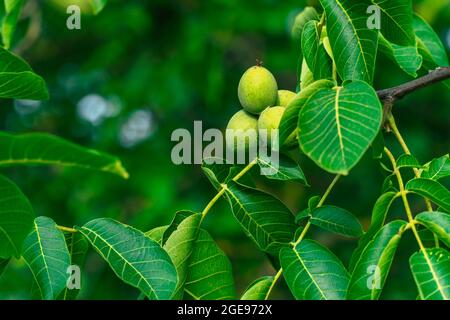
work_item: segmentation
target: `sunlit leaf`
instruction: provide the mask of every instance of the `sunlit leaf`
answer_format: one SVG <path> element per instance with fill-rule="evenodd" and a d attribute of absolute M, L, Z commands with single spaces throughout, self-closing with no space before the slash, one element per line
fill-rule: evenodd
<path fill-rule="evenodd" d="M 197 300 L 219 300 L 236 299 L 236 296 L 232 271 L 231 263 L 223 252 L 217 245 L 209 234 L 205 230 L 201 229 L 193 251 L 191 255 L 188 270 L 188 276 L 185 285 L 185 291 L 191 297 Z"/>
<path fill-rule="evenodd" d="M 177 283 L 177 275 L 176 270 L 168 254 L 161 248 L 159 244 L 146 236 L 140 231 L 111 219 L 105 218 L 101 218 L 89 222 L 83 226 L 78 228 L 89 241 L 93 247 L 110 266 L 112 269 L 121 280 L 137 288 L 150 299 L 163 300 L 170 299 L 175 290 Z"/>
<path fill-rule="evenodd" d="M 233 213 L 245 231 L 249 236 L 260 248 L 264 252 L 277 256 L 281 247 L 285 246 L 294 239 L 296 228 L 294 217 L 290 211 L 282 202 L 270 195 L 261 191 L 238 184 L 239 183 L 231 182 L 227 185 L 226 193 L 228 196 Z"/>
<path fill-rule="evenodd" d="M 265 276 L 254 281 L 245 291 L 242 297 L 241 296 L 241 300 L 266 300 L 269 290 L 273 283 L 274 279 L 274 277 L 270 276 Z"/>
<path fill-rule="evenodd" d="M 24 0 L 4 0 L 4 11 L 1 16 L 2 20 L 1 27 L 1 33 L 3 44 L 6 49 L 10 48 L 13 37 L 20 14 L 22 10 L 24 4 Z"/>
<path fill-rule="evenodd" d="M 23 256 L 33 275 L 42 299 L 49 300 L 56 299 L 66 286 L 69 275 L 66 273 L 70 263 L 70 257 L 63 233 L 57 229 L 57 226 L 53 220 L 47 217 L 39 217 L 34 220 L 34 225 L 31 232 L 24 241 L 23 250 Z"/>
<path fill-rule="evenodd" d="M 90 0 L 90 3 L 93 10 L 94 14 L 97 14 L 101 12 L 106 5 L 108 0 Z"/>
<path fill-rule="evenodd" d="M 444 209 L 445 211 L 450 212 L 450 191 L 438 182 L 430 179 L 422 178 L 418 178 L 410 181 L 405 186 L 406 190 L 413 192 L 422 196 L 430 200 Z"/>
<path fill-rule="evenodd" d="M 422 167 L 418 160 L 413 156 L 408 154 L 403 154 L 405 155 L 402 155 L 397 159 L 396 164 L 397 168 L 420 168 Z"/>
<path fill-rule="evenodd" d="M 317 92 L 309 99 L 300 112 L 298 127 L 300 145 L 303 151 L 322 168 L 332 173 L 347 174 L 359 161 L 378 134 L 382 119 L 382 107 L 374 89 L 364 82 L 358 81 L 345 84 L 343 87 L 336 87 L 332 89 L 323 89 Z"/>
<path fill-rule="evenodd" d="M 391 265 L 403 231 L 407 223 L 404 221 L 395 221 L 386 225 L 378 232 L 373 240 L 368 243 L 361 255 L 352 273 L 348 289 L 347 298 L 353 300 L 377 300 L 381 293 L 390 270 Z"/>
<path fill-rule="evenodd" d="M 450 254 L 448 251 L 441 248 L 435 248 L 433 249 L 428 249 L 415 253 L 410 259 L 410 265 L 419 293 L 421 300 L 450 300 Z"/>
<path fill-rule="evenodd" d="M 0 166 L 35 165 L 56 165 L 89 169 L 112 173 L 120 176 L 124 178 L 128 178 L 128 174 L 122 165 L 119 159 L 110 155 L 82 147 L 64 140 L 56 136 L 45 134 L 37 133 L 18 135 L 13 135 L 2 132 L 0 134 Z"/>
<path fill-rule="evenodd" d="M 339 259 L 331 252 L 326 248 L 314 241 L 310 240 L 303 240 L 294 248 L 283 248 L 280 252 L 280 259 L 283 270 L 283 274 L 290 289 L 295 298 L 299 300 L 341 300 L 345 299 L 349 278 L 347 271 Z"/>
<path fill-rule="evenodd" d="M 313 83 L 304 89 L 294 97 L 294 99 L 290 102 L 285 111 L 280 122 L 279 130 L 279 134 L 280 144 L 283 145 L 292 134 L 297 134 L 297 128 L 299 112 L 310 97 L 316 92 L 320 89 L 327 88 L 331 88 L 334 86 L 334 82 L 327 80 L 320 80 Z"/>
<path fill-rule="evenodd" d="M 417 215 L 415 219 L 426 227 L 436 235 L 438 236 L 440 240 L 444 242 L 450 248 L 450 215 L 442 212 L 435 211 L 433 212 L 424 212 Z"/>
<path fill-rule="evenodd" d="M 201 214 L 192 214 L 179 223 L 175 230 L 172 233 L 164 244 L 164 248 L 171 258 L 176 268 L 178 276 L 178 281 L 176 289 L 171 299 L 182 299 L 184 291 L 184 287 L 188 274 L 188 270 L 191 254 L 195 248 L 202 216 Z"/>
<path fill-rule="evenodd" d="M 6 178 L 0 175 L 0 258 L 8 258 L 12 256 L 20 257 L 22 247 L 24 240 L 32 229 L 34 218 L 34 212 L 27 198 L 13 182 Z"/>
<path fill-rule="evenodd" d="M 288 181 L 295 181 L 307 185 L 307 182 L 304 174 L 298 163 L 283 154 L 278 155 L 277 163 L 275 163 L 271 160 L 272 156 L 268 157 L 261 154 L 258 158 L 258 163 L 262 170 L 266 170 L 266 174 L 264 176 L 269 179 L 275 180 Z"/>
<path fill-rule="evenodd" d="M 313 75 L 314 80 L 316 80 L 332 78 L 332 63 L 331 59 L 328 55 L 323 45 L 320 41 L 320 32 L 317 21 L 312 20 L 307 23 L 304 27 L 302 37 L 302 51 L 306 62 Z"/>

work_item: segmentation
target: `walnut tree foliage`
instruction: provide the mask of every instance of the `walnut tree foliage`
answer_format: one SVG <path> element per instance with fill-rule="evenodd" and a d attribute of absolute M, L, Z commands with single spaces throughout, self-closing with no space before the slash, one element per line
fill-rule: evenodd
<path fill-rule="evenodd" d="M 12 257 L 23 258 L 33 276 L 38 295 L 43 299 L 75 299 L 78 292 L 67 288 L 67 270 L 72 264 L 82 267 L 87 250 L 96 251 L 121 281 L 136 288 L 145 299 L 270 299 L 273 287 L 283 277 L 295 299 L 379 299 L 386 281 L 396 281 L 389 278 L 389 271 L 405 233 L 412 232 L 418 248 L 409 258 L 410 272 L 415 282 L 419 299 L 450 300 L 450 191 L 440 182 L 450 176 L 450 155 L 439 155 L 422 164 L 413 156 L 397 127 L 392 110 L 395 101 L 423 86 L 450 78 L 448 59 L 439 38 L 425 20 L 413 12 L 411 0 L 321 0 L 317 8 L 308 7 L 297 17 L 293 32 L 299 52 L 298 85 L 297 95 L 288 106 L 280 124 L 280 135 L 282 144 L 293 131 L 298 138 L 296 147 L 326 172 L 337 175 L 321 196 L 309 199 L 308 207 L 295 214 L 277 198 L 246 183 L 245 177 L 252 168 L 268 166 L 264 158 L 257 158 L 242 166 L 203 164 L 202 170 L 218 193 L 202 212 L 182 211 L 175 213 L 171 224 L 144 232 L 109 218 L 100 218 L 72 227 L 61 226 L 50 217 L 36 217 L 32 205 L 13 181 L 0 175 L 0 276 Z M 55 165 L 97 170 L 127 179 L 129 174 L 116 157 L 79 146 L 55 136 L 39 133 L 16 135 L 0 132 L 0 166 Z M 230 203 L 230 217 L 236 219 L 244 232 L 270 260 L 277 272 L 254 280 L 245 292 L 236 294 L 230 261 L 204 227 L 203 220 L 221 197 Z M 4 0 L 0 6 L 1 37 L 3 46 L 0 50 L 0 99 L 49 100 L 45 81 L 22 59 L 8 50 L 24 0 Z M 327 198 L 336 184 L 347 176 L 368 151 L 389 175 L 373 208 L 370 227 L 365 231 L 357 218 L 346 209 L 327 203 Z M 377 72 L 375 63 L 378 55 L 384 55 L 398 65 L 408 76 L 417 77 L 419 71 L 431 72 L 429 76 L 391 90 L 377 91 L 373 85 Z M 310 226 L 359 240 L 349 265 L 345 265 L 334 253 L 311 237 Z M 269 178 L 281 181 L 295 181 L 308 187 L 308 175 L 287 153 L 282 155 L 279 170 Z M 404 153 L 395 156 L 384 143 L 383 136 L 389 133 L 395 135 Z M 380 28 L 368 27 L 368 10 L 372 5 L 379 9 Z M 397 221 L 390 218 L 390 208 L 396 200 L 404 206 L 404 216 Z M 412 208 L 408 200 L 413 194 L 423 198 L 423 209 Z M 106 4 L 106 0 L 92 0 L 93 11 L 99 13 Z M 434 241 L 425 242 L 425 233 Z"/>

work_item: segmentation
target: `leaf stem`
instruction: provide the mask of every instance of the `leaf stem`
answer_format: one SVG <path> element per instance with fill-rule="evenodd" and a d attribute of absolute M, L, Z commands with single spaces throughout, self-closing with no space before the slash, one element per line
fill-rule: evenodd
<path fill-rule="evenodd" d="M 394 172 L 398 181 L 400 192 L 403 202 L 409 223 L 419 246 L 421 251 L 425 252 L 425 248 L 419 236 L 417 229 L 415 225 L 415 221 L 407 197 L 407 192 L 404 187 L 404 183 L 400 171 L 397 167 L 395 158 L 389 149 L 385 146 L 384 150 L 386 154 L 390 160 L 392 164 Z"/>
<path fill-rule="evenodd" d="M 317 206 L 317 207 L 321 207 L 324 203 L 328 197 L 334 187 L 341 177 L 341 175 L 339 174 L 335 176 L 335 177 L 321 198 Z M 312 225 L 310 221 L 308 221 L 308 222 L 302 231 L 302 232 L 299 237 L 292 245 L 295 248 L 304 238 Z M 280 277 L 281 277 L 283 270 L 281 267 L 280 269 L 277 273 L 274 278 L 274 280 L 266 296 L 265 300 L 267 300 L 268 299 L 270 294 Z"/>
<path fill-rule="evenodd" d="M 57 227 L 60 231 L 70 233 L 76 233 L 79 232 L 75 229 L 63 226 L 59 226 L 59 224 Z"/>
<path fill-rule="evenodd" d="M 218 192 L 207 205 L 201 214 L 202 214 L 202 221 L 206 216 L 214 205 L 220 199 L 227 189 L 227 185 L 222 185 L 220 190 Z M 237 181 L 241 178 L 256 165 L 258 161 L 256 157 L 253 161 L 252 161 L 235 176 L 233 177 L 232 181 Z"/>

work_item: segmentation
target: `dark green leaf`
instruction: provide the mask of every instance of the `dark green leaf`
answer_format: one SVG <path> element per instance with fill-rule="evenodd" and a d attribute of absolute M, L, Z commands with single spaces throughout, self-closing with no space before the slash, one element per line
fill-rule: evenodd
<path fill-rule="evenodd" d="M 372 213 L 372 217 L 371 224 L 368 231 L 361 237 L 358 243 L 357 247 L 353 253 L 350 264 L 350 271 L 353 271 L 356 263 L 359 259 L 363 251 L 367 245 L 374 237 L 377 233 L 383 226 L 385 223 L 388 212 L 391 206 L 394 201 L 398 196 L 397 192 L 388 192 L 381 195 L 377 200 L 373 208 Z"/>
<path fill-rule="evenodd" d="M 185 291 L 193 298 L 197 300 L 218 300 L 235 299 L 236 295 L 234 285 L 231 263 L 221 249 L 217 245 L 207 231 L 201 229 L 193 251 L 191 255 L 188 270 L 188 277 L 185 284 Z"/>
<path fill-rule="evenodd" d="M 375 237 L 365 248 L 355 267 L 351 277 L 347 295 L 347 298 L 353 300 L 377 300 L 381 293 L 390 270 L 391 265 L 403 231 L 407 223 L 404 221 L 395 221 L 386 225 L 377 233 Z"/>
<path fill-rule="evenodd" d="M 374 89 L 364 82 L 357 81 L 332 89 L 323 89 L 317 92 L 309 99 L 300 112 L 299 121 L 299 142 L 303 151 L 322 168 L 332 173 L 347 174 L 359 161 L 374 140 L 380 129 L 382 120 L 382 107 Z"/>
<path fill-rule="evenodd" d="M 91 221 L 77 229 L 84 234 L 94 248 L 110 266 L 119 278 L 123 281 L 139 289 L 150 299 L 165 300 L 171 298 L 176 288 L 177 282 L 177 275 L 176 270 L 168 254 L 161 248 L 159 244 L 146 236 L 140 231 L 111 219 L 103 218 Z"/>
<path fill-rule="evenodd" d="M 413 156 L 411 155 L 406 154 L 402 155 L 397 159 L 396 164 L 397 168 L 420 168 L 422 167 L 418 160 Z"/>
<path fill-rule="evenodd" d="M 10 260 L 9 258 L 7 259 L 0 258 L 0 277 L 1 277 L 8 264 Z"/>
<path fill-rule="evenodd" d="M 356 217 L 346 210 L 338 207 L 332 206 L 322 206 L 317 208 L 312 211 L 312 218 L 309 220 L 312 224 L 326 230 L 346 236 L 355 237 L 361 236 L 364 232 L 360 223 Z"/>
<path fill-rule="evenodd" d="M 298 163 L 283 154 L 278 154 L 278 163 L 274 164 L 270 157 L 262 155 L 258 156 L 258 163 L 262 170 L 266 170 L 266 178 L 274 180 L 289 181 L 295 181 L 303 184 L 308 185 L 305 177 L 303 172 Z"/>
<path fill-rule="evenodd" d="M 68 249 L 69 254 L 71 259 L 71 266 L 76 266 L 82 270 L 83 268 L 87 251 L 89 248 L 89 243 L 85 237 L 80 233 L 70 233 L 65 235 L 65 239 Z M 65 300 L 75 300 L 79 293 L 81 289 L 74 288 L 70 289 L 69 286 L 66 286 L 62 293 L 59 295 L 58 299 Z M 83 272 L 79 275 L 82 276 Z"/>
<path fill-rule="evenodd" d="M 32 272 L 41 297 L 46 300 L 51 300 L 56 299 L 66 286 L 69 275 L 66 273 L 70 265 L 70 255 L 62 232 L 56 228 L 58 227 L 53 220 L 47 217 L 39 217 L 35 219 L 33 228 L 31 232 L 24 241 L 23 250 L 23 257 Z"/>
<path fill-rule="evenodd" d="M 419 291 L 420 298 L 423 300 L 450 300 L 450 253 L 442 248 L 437 248 L 433 249 L 428 249 L 415 253 L 410 259 L 410 266 L 417 286 Z"/>
<path fill-rule="evenodd" d="M 0 98 L 26 99 L 35 100 L 44 100 L 48 99 L 48 93 L 45 82 L 41 77 L 35 74 L 31 68 L 25 61 L 6 50 L 0 47 Z"/>
<path fill-rule="evenodd" d="M 281 247 L 285 246 L 294 239 L 296 228 L 294 217 L 290 211 L 282 202 L 270 195 L 261 191 L 252 188 L 246 187 L 234 182 L 230 182 L 227 187 L 226 192 L 228 196 L 233 213 L 245 231 L 260 248 L 264 252 L 277 256 Z"/>
<path fill-rule="evenodd" d="M 424 197 L 430 200 L 444 209 L 445 211 L 450 212 L 450 191 L 446 189 L 443 185 L 436 181 L 430 179 L 422 178 L 418 178 L 410 181 L 406 184 L 406 190 L 411 191 Z"/>
<path fill-rule="evenodd" d="M 241 298 L 241 300 L 266 300 L 269 290 L 273 283 L 274 279 L 274 277 L 270 276 L 265 276 L 254 281 L 245 291 L 245 292 Z"/>
<path fill-rule="evenodd" d="M 377 5 L 381 13 L 381 33 L 390 41 L 399 45 L 415 45 L 415 36 L 413 28 L 413 19 L 412 0 L 371 0 L 373 4 Z"/>
<path fill-rule="evenodd" d="M 373 158 L 376 159 L 381 159 L 383 155 L 384 151 L 385 143 L 382 130 L 380 130 L 371 145 L 372 149 Z"/>
<path fill-rule="evenodd" d="M 12 256 L 20 257 L 22 246 L 25 239 L 31 230 L 33 225 L 34 215 L 33 210 L 27 198 L 13 182 L 6 178 L 0 175 L 0 258 L 8 258 Z"/>
<path fill-rule="evenodd" d="M 450 176 L 450 159 L 448 154 L 446 155 L 441 157 L 433 160 L 428 164 L 425 167 L 421 175 L 421 177 L 430 179 L 434 180 L 438 180 L 442 178 Z"/>
<path fill-rule="evenodd" d="M 372 4 L 370 0 L 361 0 L 356 2 L 353 0 L 320 0 L 326 14 L 327 33 L 329 38 L 338 72 L 343 80 L 362 80 L 370 84 L 373 82 L 378 39 L 378 30 L 367 28 L 367 8 Z"/>
<path fill-rule="evenodd" d="M 440 240 L 444 242 L 450 248 L 450 215 L 445 213 L 435 211 L 433 212 L 423 212 L 416 216 L 415 220 L 416 220 L 425 226 L 436 235 L 438 236 Z"/>
<path fill-rule="evenodd" d="M 33 165 L 58 165 L 72 167 L 77 167 L 107 172 L 115 174 L 128 179 L 128 174 L 119 159 L 115 157 L 79 146 L 52 135 L 36 133 L 19 135 L 13 135 L 1 132 L 0 135 L 0 166 Z"/>
<path fill-rule="evenodd" d="M 326 248 L 314 241 L 310 240 L 303 240 L 294 248 L 283 248 L 280 252 L 280 260 L 284 271 L 283 274 L 290 289 L 295 298 L 299 300 L 341 300 L 345 299 L 349 278 L 348 274 L 340 260 L 331 252 Z"/>

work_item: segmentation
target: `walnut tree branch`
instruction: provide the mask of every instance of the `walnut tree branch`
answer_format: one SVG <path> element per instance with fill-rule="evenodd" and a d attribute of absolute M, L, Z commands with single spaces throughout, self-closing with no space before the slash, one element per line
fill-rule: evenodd
<path fill-rule="evenodd" d="M 397 100 L 401 99 L 405 96 L 422 88 L 429 86 L 433 84 L 450 78 L 450 67 L 442 67 L 432 71 L 428 74 L 424 76 L 396 87 L 387 89 L 381 90 L 377 92 L 378 96 L 385 104 L 392 105 Z"/>

